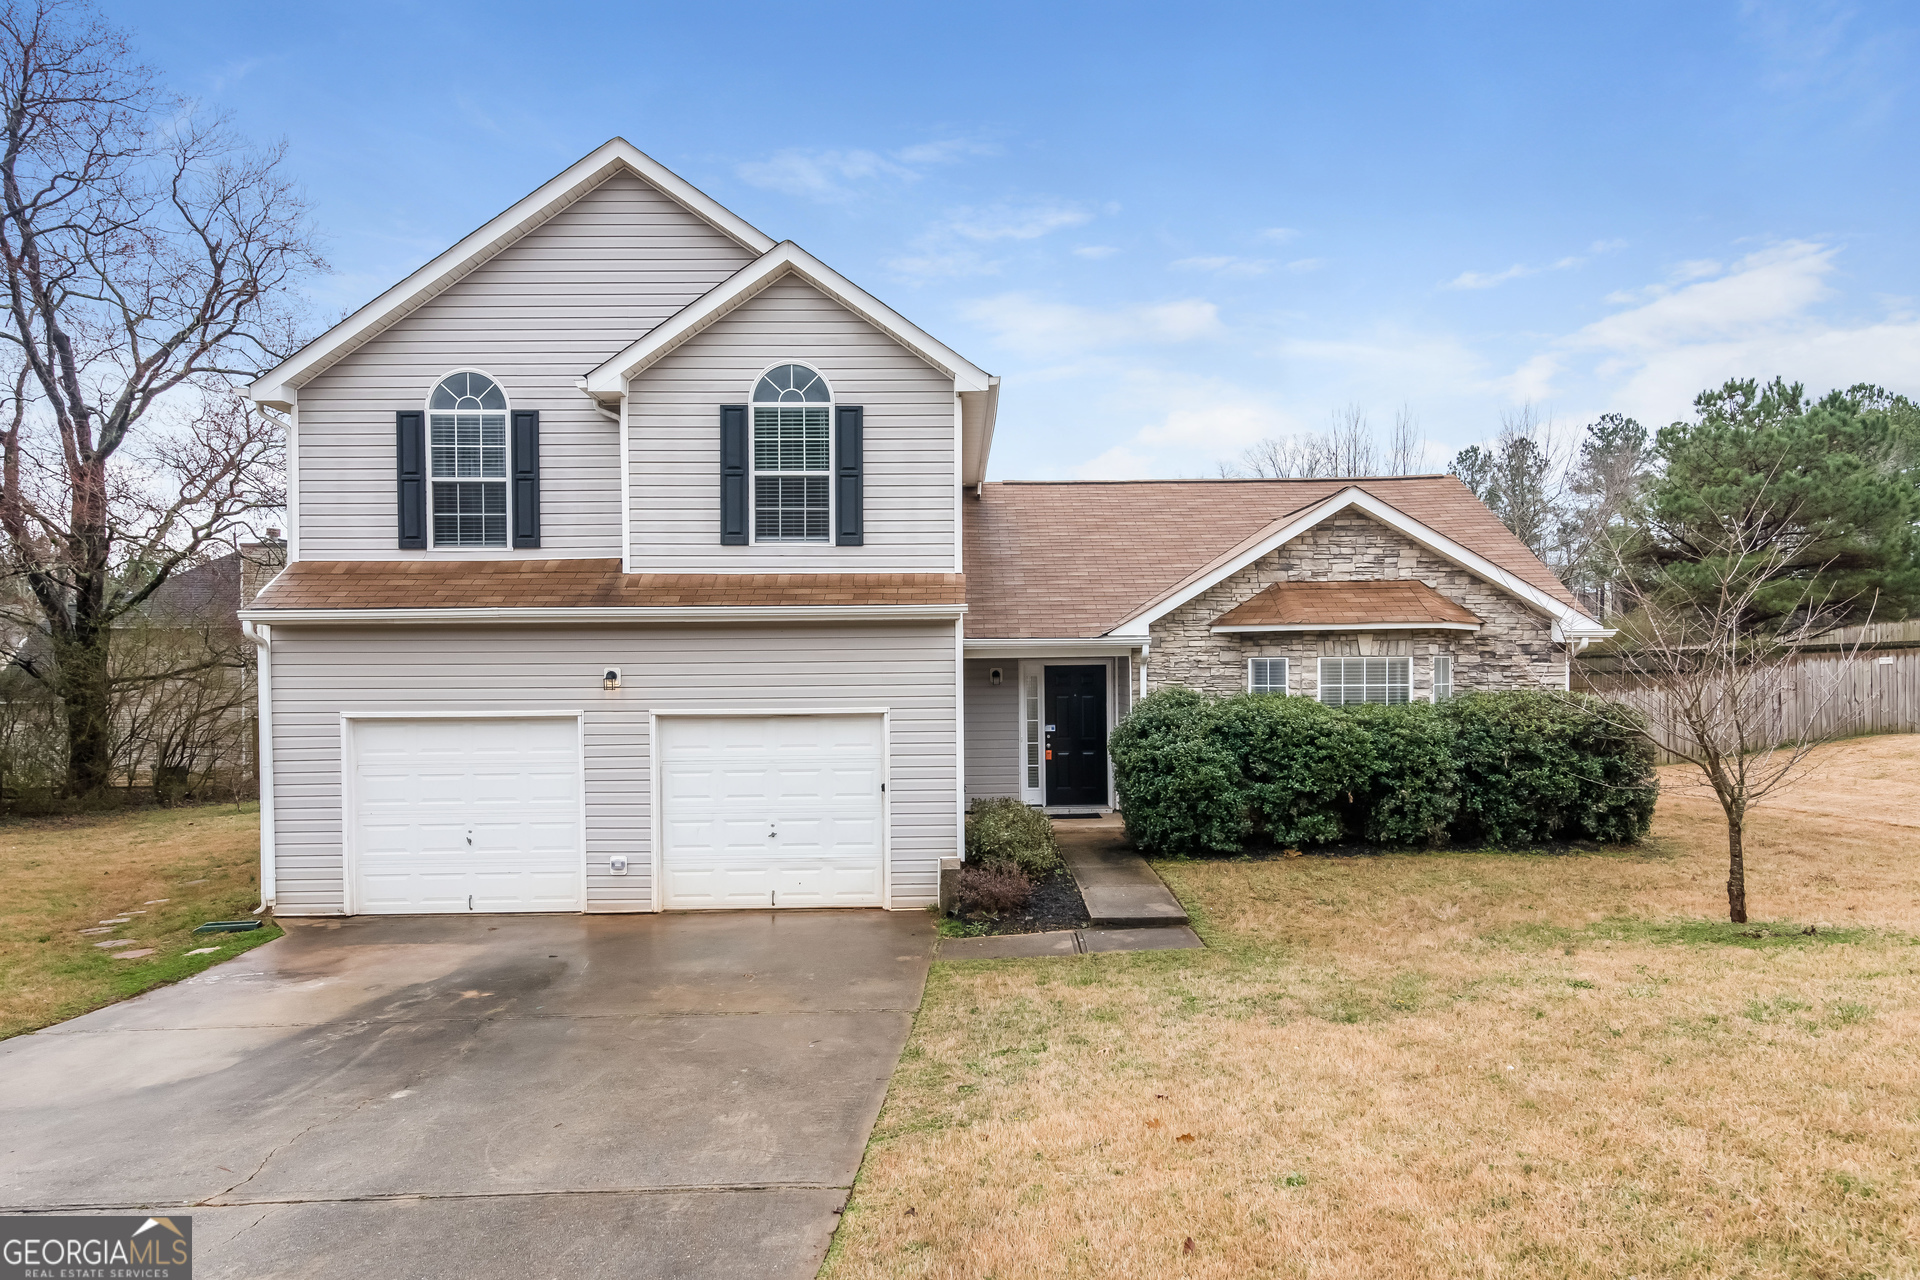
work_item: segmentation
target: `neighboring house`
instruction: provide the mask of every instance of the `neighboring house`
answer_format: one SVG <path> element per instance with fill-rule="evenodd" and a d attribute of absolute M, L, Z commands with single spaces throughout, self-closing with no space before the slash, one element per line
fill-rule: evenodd
<path fill-rule="evenodd" d="M 923 905 L 935 900 L 942 861 L 958 855 L 968 796 L 1017 794 L 1034 803 L 1104 807 L 1112 801 L 1104 735 L 1141 689 L 1166 682 L 1391 700 L 1429 696 L 1438 658 L 1458 688 L 1565 684 L 1568 651 L 1604 632 L 1454 479 L 1050 485 L 984 484 L 1000 382 L 789 242 L 777 243 L 619 139 L 604 145 L 256 381 L 253 398 L 291 413 L 289 564 L 243 615 L 262 650 L 263 895 L 282 914 Z"/>

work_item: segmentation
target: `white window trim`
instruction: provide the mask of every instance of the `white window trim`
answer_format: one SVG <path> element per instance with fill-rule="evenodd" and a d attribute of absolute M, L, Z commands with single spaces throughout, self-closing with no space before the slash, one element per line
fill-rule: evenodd
<path fill-rule="evenodd" d="M 1282 681 L 1278 692 L 1290 695 L 1292 691 L 1291 684 L 1291 660 L 1284 656 L 1273 657 L 1261 656 L 1254 656 L 1247 659 L 1247 670 L 1246 689 L 1248 693 L 1255 692 L 1253 675 L 1255 662 L 1281 662 L 1282 666 Z M 1265 692 L 1275 692 L 1270 689 Z"/>
<path fill-rule="evenodd" d="M 511 396 L 506 392 L 505 383 L 485 369 L 471 366 L 461 366 L 443 371 L 433 379 L 424 398 L 423 420 L 426 473 L 425 518 L 428 534 L 428 550 L 435 552 L 497 556 L 500 552 L 512 552 L 514 533 L 512 419 Z M 432 455 L 432 397 L 443 381 L 457 373 L 476 373 L 489 379 L 501 392 L 506 407 L 503 411 L 506 421 L 505 449 L 506 453 L 505 475 L 501 478 L 506 500 L 506 538 L 501 544 L 439 544 L 434 528 L 434 487 L 439 481 L 433 476 Z M 461 477 L 448 477 L 449 482 L 458 482 Z"/>
<path fill-rule="evenodd" d="M 1407 663 L 1407 678 L 1408 702 L 1412 701 L 1412 658 L 1382 655 L 1341 655 L 1317 659 L 1315 699 L 1325 704 L 1324 693 L 1326 689 L 1324 666 L 1329 660 L 1337 662 L 1375 660 L 1389 663 L 1388 689 L 1392 687 L 1391 671 L 1393 663 Z M 1331 705 L 1357 705 L 1344 703 Z"/>
<path fill-rule="evenodd" d="M 1430 674 L 1429 701 L 1437 704 L 1442 699 L 1439 692 L 1440 686 L 1438 677 L 1440 666 L 1445 663 L 1447 671 L 1447 679 L 1446 683 L 1447 697 L 1453 696 L 1454 686 L 1453 655 L 1449 653 L 1433 655 L 1433 669 Z"/>
<path fill-rule="evenodd" d="M 835 545 L 837 506 L 835 465 L 837 461 L 836 428 L 837 392 L 830 378 L 812 361 L 787 357 L 770 363 L 754 375 L 747 398 L 748 514 L 749 545 L 816 547 Z M 761 538 L 758 533 L 758 484 L 759 471 L 755 457 L 755 411 L 763 405 L 752 398 L 760 380 L 773 370 L 788 365 L 798 365 L 812 371 L 826 386 L 830 397 L 825 403 L 827 419 L 828 460 L 824 474 L 827 481 L 827 533 L 823 539 Z M 768 472 L 769 475 L 816 475 L 816 472 Z M 778 402 L 767 402 L 766 407 L 781 407 Z M 807 402 L 800 407 L 812 407 L 820 402 Z"/>

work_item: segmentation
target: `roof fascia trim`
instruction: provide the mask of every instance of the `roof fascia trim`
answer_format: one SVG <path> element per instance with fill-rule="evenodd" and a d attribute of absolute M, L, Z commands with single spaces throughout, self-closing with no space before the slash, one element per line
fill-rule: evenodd
<path fill-rule="evenodd" d="M 655 362 L 787 274 L 796 274 L 952 378 L 959 392 L 989 391 L 992 380 L 985 372 L 790 241 L 783 241 L 587 374 L 585 391 L 599 400 L 624 396 L 628 382 Z"/>
<path fill-rule="evenodd" d="M 1212 626 L 1209 631 L 1216 634 L 1299 632 L 1366 632 L 1392 630 L 1437 630 L 1476 633 L 1482 630 L 1482 624 L 1423 621 L 1419 622 L 1403 622 L 1283 624 Z"/>
<path fill-rule="evenodd" d="M 1188 584 L 1135 613 L 1108 633 L 1115 635 L 1146 635 L 1151 623 L 1336 514 L 1355 507 L 1427 549 L 1486 580 L 1554 620 L 1556 635 L 1596 635 L 1607 630 L 1576 610 L 1359 487 L 1349 485 Z"/>
<path fill-rule="evenodd" d="M 294 403 L 299 385 L 397 322 L 621 170 L 628 170 L 751 252 L 764 254 L 776 244 L 772 239 L 624 139 L 616 136 L 561 172 L 254 381 L 248 392 L 257 403 L 285 409 Z"/>
<path fill-rule="evenodd" d="M 434 623 L 661 622 L 786 622 L 954 620 L 966 614 L 965 604 L 933 605 L 773 606 L 638 606 L 309 609 L 251 609 L 240 611 L 241 620 L 278 624 L 362 624 L 372 622 Z"/>
<path fill-rule="evenodd" d="M 969 657 L 1102 657 L 1129 654 L 1144 647 L 1143 639 L 1106 637 L 1090 638 L 1013 638 L 965 637 L 963 641 L 964 654 Z"/>

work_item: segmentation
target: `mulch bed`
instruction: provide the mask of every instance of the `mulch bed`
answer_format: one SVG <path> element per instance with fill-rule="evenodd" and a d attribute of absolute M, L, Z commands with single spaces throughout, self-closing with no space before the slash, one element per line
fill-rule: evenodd
<path fill-rule="evenodd" d="M 1090 923 L 1085 905 L 1077 884 L 1070 872 L 1063 869 L 1048 879 L 1037 883 L 1029 903 L 1018 913 L 1004 917 L 959 917 L 970 936 L 994 936 L 1086 928 Z"/>

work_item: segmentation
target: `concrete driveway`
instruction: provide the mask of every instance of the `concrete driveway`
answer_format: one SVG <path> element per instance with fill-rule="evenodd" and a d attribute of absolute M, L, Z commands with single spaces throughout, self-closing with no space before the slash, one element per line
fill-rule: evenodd
<path fill-rule="evenodd" d="M 923 989 L 934 933 L 925 912 L 832 911 L 659 916 L 425 917 L 289 922 L 289 935 L 186 982 L 0 1045 L 0 1211 L 166 1208 L 193 1214 L 198 1276 L 811 1277 L 823 1255 Z"/>

